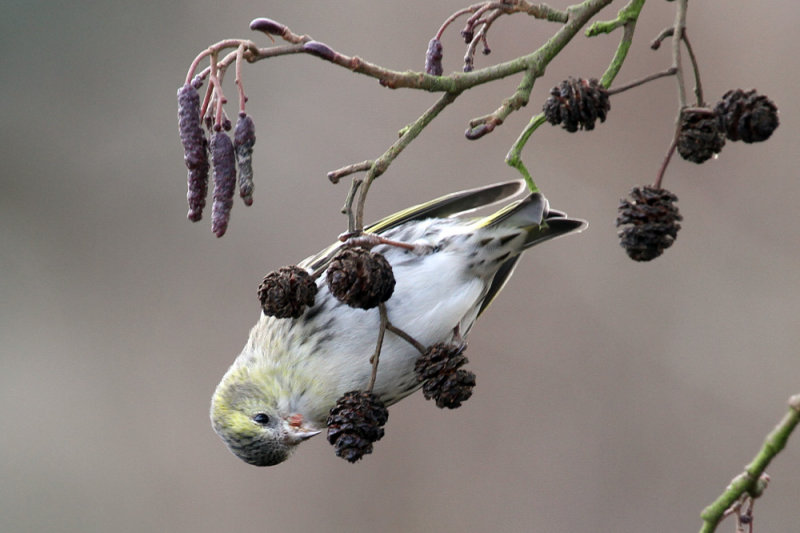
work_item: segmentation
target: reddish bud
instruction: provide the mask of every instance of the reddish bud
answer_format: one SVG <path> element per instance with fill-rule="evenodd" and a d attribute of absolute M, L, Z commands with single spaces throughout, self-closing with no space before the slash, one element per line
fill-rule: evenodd
<path fill-rule="evenodd" d="M 267 34 L 282 36 L 287 30 L 286 26 L 268 18 L 257 18 L 250 22 L 250 29 L 254 31 L 261 31 Z"/>
<path fill-rule="evenodd" d="M 466 72 L 470 72 L 474 70 L 474 61 L 472 56 L 469 56 L 465 57 L 465 62 L 463 67 L 463 71 Z"/>
<path fill-rule="evenodd" d="M 334 61 L 336 54 L 332 49 L 325 44 L 317 41 L 309 41 L 303 45 L 304 51 L 313 55 L 329 61 Z"/>
<path fill-rule="evenodd" d="M 470 128 L 465 131 L 465 137 L 469 140 L 476 140 L 493 131 L 495 127 L 495 122 L 487 122 Z"/>

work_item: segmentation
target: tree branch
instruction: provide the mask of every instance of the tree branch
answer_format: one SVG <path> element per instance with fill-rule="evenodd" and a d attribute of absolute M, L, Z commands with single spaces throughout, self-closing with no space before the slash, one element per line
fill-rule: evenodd
<path fill-rule="evenodd" d="M 715 531 L 716 527 L 724 517 L 726 512 L 742 495 L 747 494 L 753 498 L 759 497 L 763 491 L 763 486 L 759 488 L 759 482 L 766 468 L 774 457 L 784 448 L 792 432 L 800 420 L 800 393 L 791 397 L 788 402 L 790 408 L 781 421 L 766 438 L 761 450 L 745 469 L 745 471 L 734 478 L 723 493 L 711 504 L 702 511 L 701 518 L 705 521 L 700 530 L 701 533 L 711 533 Z"/>
<path fill-rule="evenodd" d="M 587 32 L 587 36 L 596 35 L 623 26 L 623 35 L 613 58 L 601 80 L 601 84 L 605 87 L 609 87 L 620 70 L 630 48 L 635 30 L 636 22 L 644 4 L 644 0 L 632 0 L 629 4 L 618 12 L 617 19 L 606 23 L 596 23 L 591 27 L 595 29 L 594 33 L 590 33 L 591 29 Z M 516 169 L 522 175 L 531 193 L 540 191 L 527 168 L 522 161 L 521 152 L 535 130 L 539 128 L 546 121 L 544 113 L 539 113 L 532 118 L 513 144 L 506 157 L 506 163 Z"/>
<path fill-rule="evenodd" d="M 358 191 L 358 200 L 354 217 L 355 227 L 349 231 L 359 231 L 363 229 L 364 207 L 368 191 L 374 179 L 383 174 L 391 163 L 422 131 L 440 112 L 457 98 L 460 92 L 455 93 L 446 93 L 441 96 L 438 101 L 412 124 L 404 129 L 401 136 L 387 151 L 374 161 Z M 347 206 L 348 213 L 351 213 L 352 205 Z M 349 218 L 353 219 L 352 214 L 348 214 Z"/>

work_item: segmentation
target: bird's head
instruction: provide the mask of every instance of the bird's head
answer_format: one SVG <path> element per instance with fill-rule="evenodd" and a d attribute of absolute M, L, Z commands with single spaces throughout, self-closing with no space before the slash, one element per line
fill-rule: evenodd
<path fill-rule="evenodd" d="M 271 466 L 285 461 L 293 452 L 299 443 L 317 434 L 321 431 L 301 413 L 294 410 L 290 397 L 280 384 L 279 380 L 271 379 L 270 372 L 260 372 L 255 375 L 246 369 L 232 369 L 222 381 L 213 395 L 210 415 L 213 428 L 235 455 L 247 463 L 257 466 Z"/>

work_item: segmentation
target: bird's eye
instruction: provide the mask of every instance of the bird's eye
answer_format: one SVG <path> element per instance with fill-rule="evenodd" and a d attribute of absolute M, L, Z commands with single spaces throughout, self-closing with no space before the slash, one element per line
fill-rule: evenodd
<path fill-rule="evenodd" d="M 253 416 L 253 421 L 260 425 L 266 425 L 270 422 L 270 418 L 267 414 L 263 413 L 257 413 L 257 414 Z"/>

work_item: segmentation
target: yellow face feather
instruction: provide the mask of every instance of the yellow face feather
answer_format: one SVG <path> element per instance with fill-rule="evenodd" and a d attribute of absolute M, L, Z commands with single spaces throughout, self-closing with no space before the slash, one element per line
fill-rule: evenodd
<path fill-rule="evenodd" d="M 260 466 L 272 465 L 283 461 L 291 454 L 297 442 L 289 438 L 284 421 L 290 414 L 291 402 L 287 401 L 292 393 L 289 376 L 281 366 L 234 364 L 218 386 L 213 396 L 210 413 L 213 427 L 233 453 L 248 463 Z"/>

